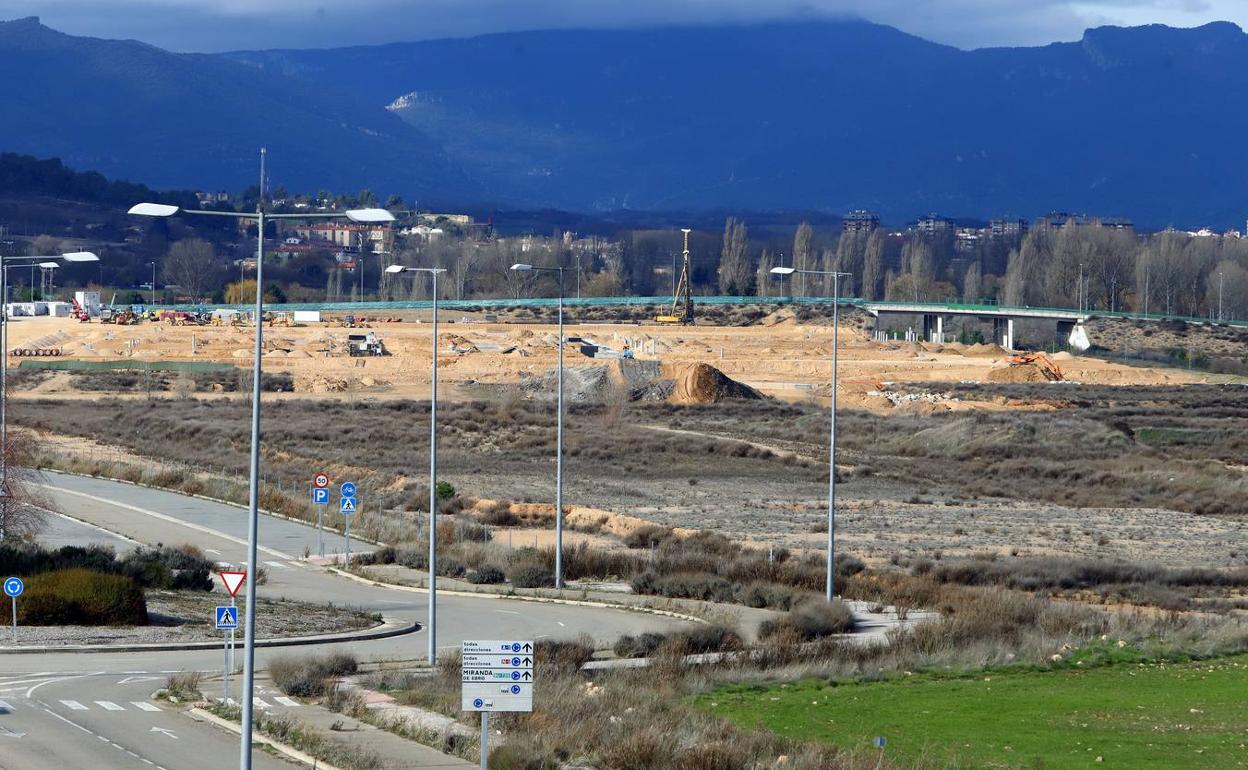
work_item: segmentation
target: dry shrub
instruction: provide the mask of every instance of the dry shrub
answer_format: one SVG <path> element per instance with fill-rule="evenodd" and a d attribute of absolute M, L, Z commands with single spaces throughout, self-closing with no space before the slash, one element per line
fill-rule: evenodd
<path fill-rule="evenodd" d="M 853 612 L 842 602 L 838 600 L 830 602 L 821 599 L 812 599 L 800 604 L 780 619 L 764 621 L 760 626 L 759 632 L 760 638 L 767 639 L 783 631 L 805 641 L 848 632 L 854 628 Z"/>
<path fill-rule="evenodd" d="M 287 694 L 306 697 L 318 697 L 325 694 L 333 678 L 355 673 L 358 669 L 358 663 L 354 655 L 344 652 L 333 652 L 322 656 L 310 656 L 298 657 L 291 655 L 284 655 L 273 659 L 268 669 L 274 684 Z"/>

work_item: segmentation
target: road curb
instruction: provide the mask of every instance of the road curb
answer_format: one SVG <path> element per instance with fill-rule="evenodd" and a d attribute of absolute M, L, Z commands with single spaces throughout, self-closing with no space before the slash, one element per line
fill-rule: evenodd
<path fill-rule="evenodd" d="M 251 741 L 269 746 L 288 757 L 318 770 L 340 770 L 340 769 L 290 746 L 263 735 L 258 731 L 253 730 Z M 213 714 L 199 707 L 193 707 L 184 713 L 190 717 L 203 721 L 237 735 L 241 735 L 241 726 Z"/>
<path fill-rule="evenodd" d="M 141 652 L 191 651 L 207 649 L 219 650 L 223 647 L 220 641 L 136 644 L 124 645 L 70 645 L 21 648 L 0 646 L 0 655 L 60 653 L 79 654 Z M 422 627 L 419 623 L 385 620 L 381 626 L 361 632 L 256 640 L 255 648 L 274 648 L 304 646 L 350 642 L 373 641 L 418 632 Z"/>
<path fill-rule="evenodd" d="M 437 594 L 468 598 L 493 599 L 565 605 L 630 611 L 667 617 L 704 625 L 710 622 L 702 618 L 672 611 L 646 607 L 595 601 L 484 592 L 459 591 L 439 588 Z M 359 576 L 336 567 L 326 566 L 326 569 L 354 581 L 373 586 L 408 592 L 427 594 L 429 589 L 389 583 Z"/>
<path fill-rule="evenodd" d="M 188 493 L 170 488 L 135 482 L 130 480 L 101 475 L 94 475 L 54 468 L 39 467 L 41 471 L 85 478 L 109 481 L 168 493 L 220 504 L 244 510 L 249 510 L 249 506 L 232 501 L 199 494 Z M 258 508 L 258 513 L 277 519 L 315 527 L 314 523 L 307 520 Z M 351 539 L 381 547 L 387 547 L 388 543 L 372 540 L 354 533 Z M 345 534 L 342 529 L 325 525 L 323 530 L 339 535 Z M 289 556 L 293 560 L 302 560 L 298 557 Z"/>

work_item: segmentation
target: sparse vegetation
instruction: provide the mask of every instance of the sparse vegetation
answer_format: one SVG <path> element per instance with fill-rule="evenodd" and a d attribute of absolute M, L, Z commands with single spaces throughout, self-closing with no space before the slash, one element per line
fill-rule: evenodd
<path fill-rule="evenodd" d="M 269 672 L 274 684 L 290 696 L 317 697 L 324 695 L 334 678 L 354 674 L 358 669 L 358 662 L 352 654 L 341 652 L 335 652 L 324 655 L 312 656 L 285 655 L 274 658 L 269 664 Z"/>

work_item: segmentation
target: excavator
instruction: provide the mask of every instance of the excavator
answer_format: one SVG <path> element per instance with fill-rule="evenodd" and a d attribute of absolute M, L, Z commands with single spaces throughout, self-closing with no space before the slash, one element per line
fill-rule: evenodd
<path fill-rule="evenodd" d="M 674 296 L 670 314 L 658 316 L 654 319 L 657 323 L 671 325 L 693 325 L 695 321 L 691 293 L 690 255 L 688 241 L 690 229 L 682 228 L 684 236 L 683 265 L 679 281 Z"/>
<path fill-rule="evenodd" d="M 1064 380 L 1064 374 L 1059 365 L 1043 352 L 1026 352 L 1007 357 L 1006 362 L 1011 366 L 1033 366 L 1039 369 L 1047 380 L 1055 382 Z"/>

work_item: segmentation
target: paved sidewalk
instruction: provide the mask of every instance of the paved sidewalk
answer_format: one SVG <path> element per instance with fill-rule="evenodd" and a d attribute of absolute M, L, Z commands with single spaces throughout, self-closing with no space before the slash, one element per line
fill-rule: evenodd
<path fill-rule="evenodd" d="M 382 759 L 385 770 L 476 770 L 479 764 L 444 754 L 435 749 L 377 728 L 346 715 L 331 711 L 318 705 L 302 705 L 292 708 L 275 703 L 273 707 L 265 712 L 271 715 L 288 715 L 326 735 L 338 741 L 376 752 Z M 341 721 L 340 729 L 332 729 Z"/>

